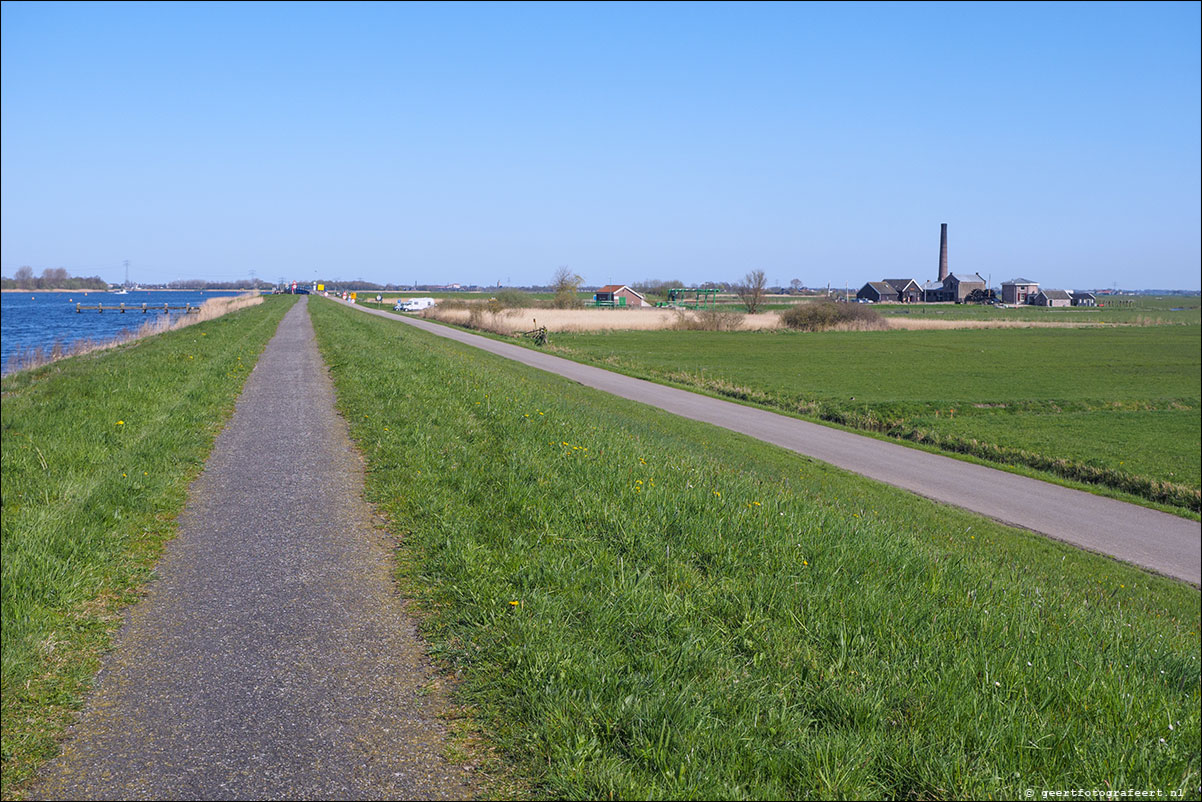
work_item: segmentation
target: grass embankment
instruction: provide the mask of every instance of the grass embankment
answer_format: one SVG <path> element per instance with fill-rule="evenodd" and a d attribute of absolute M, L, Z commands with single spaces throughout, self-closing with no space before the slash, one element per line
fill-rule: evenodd
<path fill-rule="evenodd" d="M 239 310 L 262 303 L 264 296 L 255 291 L 236 296 L 218 297 L 204 300 L 196 312 L 174 315 L 165 314 L 155 316 L 134 330 L 124 331 L 109 339 L 97 341 L 90 338 L 81 339 L 67 345 L 57 342 L 47 348 L 18 349 L 9 357 L 5 366 L 5 372 L 31 369 L 62 359 L 116 347 L 136 340 L 208 321 Z"/>
<path fill-rule="evenodd" d="M 839 471 L 741 436 L 667 415 L 406 327 L 326 302 L 309 305 L 342 409 L 368 462 L 368 493 L 403 541 L 398 557 L 406 594 L 417 601 L 435 655 L 463 674 L 458 695 L 539 793 L 552 798 L 1021 798 L 1025 788 L 1157 788 L 1195 793 L 1199 780 L 1199 597 L 1198 590 Z"/>
<path fill-rule="evenodd" d="M 3 796 L 12 797 L 40 763 L 55 752 L 57 736 L 81 703 L 119 619 L 119 607 L 133 600 L 174 527 L 189 482 L 197 475 L 250 370 L 294 298 L 279 295 L 258 306 L 111 350 L 76 357 L 4 378 L 0 451 L 2 498 L 2 598 Z"/>
<path fill-rule="evenodd" d="M 1002 464 L 1025 466 L 1071 480 L 1111 488 L 1167 505 L 1197 512 L 1200 504 L 1200 328 L 1195 325 L 1096 329 L 819 333 L 626 332 L 605 334 L 555 334 L 551 344 L 561 354 L 638 376 L 673 383 L 859 429 L 873 431 Z"/>

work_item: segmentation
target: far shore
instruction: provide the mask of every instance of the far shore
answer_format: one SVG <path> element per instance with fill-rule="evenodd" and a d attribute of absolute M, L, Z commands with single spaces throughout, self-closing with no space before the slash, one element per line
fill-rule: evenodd
<path fill-rule="evenodd" d="M 58 289 L 34 289 L 2 288 L 0 292 L 5 293 L 116 293 L 120 290 L 104 289 Z M 129 291 L 133 292 L 251 292 L 251 288 L 209 289 L 163 288 L 137 288 Z"/>

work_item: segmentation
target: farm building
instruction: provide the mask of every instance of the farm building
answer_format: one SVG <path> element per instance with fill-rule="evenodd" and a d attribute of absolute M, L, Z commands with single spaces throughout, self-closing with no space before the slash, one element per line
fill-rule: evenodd
<path fill-rule="evenodd" d="M 875 303 L 892 303 L 898 301 L 898 294 L 889 284 L 883 281 L 877 282 L 868 282 L 857 292 L 856 296 L 857 300 Z"/>
<path fill-rule="evenodd" d="M 927 302 L 951 302 L 962 303 L 970 293 L 976 290 L 986 290 L 986 280 L 975 273 L 969 274 L 952 273 L 940 282 L 928 282 L 923 287 L 923 299 Z"/>
<path fill-rule="evenodd" d="M 1065 290 L 1051 289 L 1040 291 L 1032 297 L 1029 302 L 1034 305 L 1049 307 L 1067 307 L 1071 305 L 1072 299 L 1069 293 Z"/>
<path fill-rule="evenodd" d="M 1029 303 L 1031 298 L 1039 291 L 1039 283 L 1025 278 L 1018 277 L 1002 283 L 1002 303 L 1016 305 Z"/>
<path fill-rule="evenodd" d="M 1088 307 L 1097 307 L 1096 297 L 1093 293 L 1082 291 L 1074 291 L 1070 293 L 1073 306 Z"/>
<path fill-rule="evenodd" d="M 884 279 L 884 283 L 890 286 L 897 294 L 897 300 L 901 303 L 914 303 L 922 301 L 923 294 L 921 288 L 915 280 L 906 278 L 908 279 Z"/>
<path fill-rule="evenodd" d="M 640 307 L 651 306 L 641 294 L 626 285 L 608 285 L 598 289 L 595 293 L 593 299 L 593 305 L 599 307 Z"/>
<path fill-rule="evenodd" d="M 857 299 L 879 303 L 914 303 L 922 300 L 922 290 L 914 279 L 885 279 L 877 282 L 869 282 L 857 292 Z"/>

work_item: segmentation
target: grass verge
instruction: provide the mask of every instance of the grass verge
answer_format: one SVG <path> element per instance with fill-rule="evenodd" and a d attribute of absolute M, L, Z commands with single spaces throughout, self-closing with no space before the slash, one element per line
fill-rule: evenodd
<path fill-rule="evenodd" d="M 368 493 L 403 539 L 398 570 L 425 615 L 423 627 L 437 657 L 463 676 L 458 692 L 496 743 L 543 795 L 554 798 L 796 798 L 823 797 L 988 798 L 1063 788 L 1158 788 L 1193 795 L 1199 783 L 1199 595 L 1195 589 L 838 471 L 738 435 L 670 416 L 385 320 L 320 302 L 310 307 L 322 351 L 331 367 L 341 407 L 368 462 Z"/>
<path fill-rule="evenodd" d="M 278 295 L 260 305 L 176 331 L 6 376 L 2 384 L 2 578 L 3 797 L 15 798 L 40 764 L 56 752 L 56 740 L 81 704 L 126 603 L 135 600 L 166 540 L 173 535 L 189 482 L 198 474 L 248 375 L 294 298 Z"/>

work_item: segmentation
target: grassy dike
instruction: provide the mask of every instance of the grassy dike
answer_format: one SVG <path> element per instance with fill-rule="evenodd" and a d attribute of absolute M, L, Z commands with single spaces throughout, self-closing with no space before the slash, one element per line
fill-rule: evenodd
<path fill-rule="evenodd" d="M 398 570 L 436 656 L 462 676 L 458 696 L 537 792 L 550 798 L 1023 798 L 1025 790 L 1149 788 L 1195 795 L 1199 784 L 1199 595 L 1196 589 L 894 490 L 732 433 L 673 417 L 391 322 L 321 301 L 309 304 L 320 346 L 333 374 L 341 407 L 368 462 L 368 493 L 402 539 Z"/>
<path fill-rule="evenodd" d="M 13 798 L 40 763 L 57 751 L 55 739 L 80 705 L 119 620 L 119 609 L 134 599 L 175 526 L 189 482 L 198 474 L 248 375 L 294 297 L 268 297 L 263 304 L 186 328 L 3 378 L 0 486 L 2 490 L 2 624 L 3 796 Z"/>

